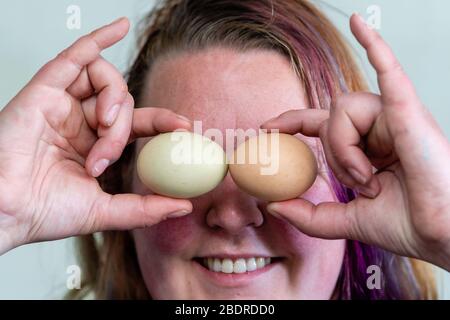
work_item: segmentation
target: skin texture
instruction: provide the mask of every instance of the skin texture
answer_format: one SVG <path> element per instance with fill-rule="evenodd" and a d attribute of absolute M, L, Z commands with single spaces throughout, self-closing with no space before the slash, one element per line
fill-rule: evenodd
<path fill-rule="evenodd" d="M 448 164 L 450 157 L 450 144 L 440 128 L 418 96 L 413 85 L 390 48 L 376 32 L 368 27 L 360 16 L 353 15 L 350 22 L 351 30 L 361 45 L 366 49 L 369 60 L 377 73 L 380 95 L 368 93 L 354 93 L 342 95 L 334 101 L 330 112 L 315 110 L 293 110 L 265 123 L 264 128 L 278 128 L 282 131 L 320 137 L 324 147 L 327 161 L 339 180 L 346 185 L 360 190 L 363 195 L 348 204 L 324 203 L 316 206 L 301 199 L 269 204 L 269 212 L 287 219 L 307 234 L 328 239 L 341 238 L 354 239 L 377 246 L 398 254 L 426 260 L 448 270 L 450 266 L 450 168 Z M 362 139 L 365 146 L 365 153 L 359 146 Z M 372 165 L 378 170 L 374 176 Z M 359 173 L 353 175 L 351 169 Z"/>
<path fill-rule="evenodd" d="M 31 80 L 5 107 L 0 113 L 0 254 L 26 243 L 56 239 L 103 230 L 126 230 L 156 223 L 170 215 L 188 214 L 192 209 L 190 201 L 171 199 L 154 195 L 143 197 L 134 194 L 110 195 L 102 191 L 95 177 L 103 173 L 106 166 L 119 158 L 126 144 L 140 136 L 148 136 L 181 128 L 190 129 L 190 123 L 167 110 L 151 108 L 133 111 L 134 102 L 120 72 L 100 56 L 100 52 L 123 38 L 128 33 L 129 23 L 127 19 L 122 18 L 81 38 L 41 68 Z M 114 117 L 109 117 L 112 106 L 120 105 Z"/>
<path fill-rule="evenodd" d="M 133 231 L 142 272 L 151 296 L 157 299 L 175 298 L 180 299 L 210 298 L 219 299 L 245 298 L 330 299 L 340 270 L 345 241 L 328 241 L 309 237 L 300 232 L 287 222 L 273 217 L 266 212 L 265 203 L 241 191 L 229 176 L 213 191 L 192 200 L 194 209 L 192 214 L 181 218 L 168 220 L 152 227 Z M 295 106 L 307 106 L 304 90 L 287 59 L 274 52 L 266 51 L 239 52 L 224 48 L 211 48 L 195 53 L 187 53 L 162 59 L 156 64 L 147 80 L 143 102 L 153 106 L 164 106 L 193 120 L 202 120 L 203 129 L 216 128 L 222 130 L 225 137 L 225 129 L 257 129 L 264 121 Z M 192 261 L 193 257 L 231 254 L 238 255 L 257 255 L 284 257 L 273 269 L 244 284 L 239 283 L 225 288 L 212 282 L 198 267 L 197 263 Z M 317 178 L 314 185 L 302 197 L 315 203 L 335 200 L 323 171 Z M 134 174 L 134 192 L 145 194 L 150 193 Z M 314 149 L 319 139 L 298 136 Z M 141 148 L 148 139 L 139 139 L 137 149 Z M 264 288 L 272 288 L 269 292 Z"/>
<path fill-rule="evenodd" d="M 343 252 L 343 241 L 318 240 L 304 235 L 329 239 L 350 238 L 381 247 L 393 252 L 426 260 L 450 271 L 450 144 L 417 95 L 413 86 L 388 46 L 375 31 L 368 28 L 360 16 L 353 15 L 350 22 L 353 34 L 366 50 L 370 61 L 376 70 L 381 94 L 355 93 L 335 98 L 331 112 L 301 108 L 305 106 L 301 86 L 281 57 L 266 52 L 239 54 L 222 51 L 219 57 L 193 55 L 185 58 L 189 63 L 180 65 L 173 78 L 189 75 L 189 81 L 174 80 L 162 71 L 164 60 L 151 76 L 159 81 L 148 80 L 148 103 L 155 103 L 136 110 L 123 78 L 113 66 L 101 58 L 100 52 L 124 38 L 129 28 L 128 19 L 120 19 L 81 38 L 40 69 L 30 81 L 0 112 L 0 254 L 26 243 L 57 239 L 105 230 L 127 230 L 147 226 L 155 227 L 134 231 L 140 260 L 149 290 L 153 296 L 164 298 L 163 290 L 175 298 L 190 292 L 199 296 L 256 297 L 265 292 L 264 297 L 270 298 L 276 291 L 281 297 L 331 297 Z M 135 184 L 136 194 L 112 195 L 105 193 L 94 178 L 102 174 L 107 165 L 118 159 L 127 143 L 141 137 L 147 137 L 181 128 L 190 129 L 192 125 L 173 111 L 205 121 L 207 127 L 257 127 L 279 113 L 285 112 L 262 126 L 293 134 L 299 133 L 322 142 L 328 163 L 341 182 L 361 190 L 362 195 L 347 205 L 334 202 L 327 182 L 319 178 L 313 188 L 300 199 L 264 205 L 241 193 L 228 177 L 215 192 L 193 201 L 154 196 Z M 273 277 L 263 275 L 245 286 L 216 291 L 190 268 L 188 261 L 195 255 L 218 254 L 219 248 L 235 254 L 243 250 L 254 250 L 253 254 L 286 256 L 285 262 L 269 270 Z M 212 66 L 222 62 L 221 67 L 212 75 Z M 359 148 L 359 140 L 365 140 L 365 150 Z M 372 175 L 372 165 L 380 171 Z M 196 213 L 186 216 L 194 208 Z"/>

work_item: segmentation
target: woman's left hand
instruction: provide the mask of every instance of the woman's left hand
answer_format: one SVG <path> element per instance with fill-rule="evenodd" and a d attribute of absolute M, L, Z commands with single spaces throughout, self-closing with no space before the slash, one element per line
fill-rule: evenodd
<path fill-rule="evenodd" d="M 268 129 L 277 128 L 281 131 L 293 134 L 299 132 L 308 136 L 320 137 L 328 163 L 336 176 L 344 185 L 359 190 L 359 196 L 348 204 L 331 202 L 315 205 L 303 199 L 297 199 L 269 204 L 267 210 L 276 216 L 285 218 L 303 232 L 312 236 L 330 239 L 347 238 L 378 246 L 398 254 L 423 259 L 450 271 L 450 145 L 447 139 L 418 97 L 411 82 L 405 74 L 388 46 L 375 31 L 368 28 L 362 18 L 356 15 L 351 18 L 351 28 L 356 38 L 366 50 L 371 63 L 377 71 L 380 95 L 368 93 L 354 93 L 342 95 L 334 101 L 330 111 L 315 109 L 293 110 L 265 123 L 262 127 Z M 379 170 L 373 175 L 373 167 Z"/>

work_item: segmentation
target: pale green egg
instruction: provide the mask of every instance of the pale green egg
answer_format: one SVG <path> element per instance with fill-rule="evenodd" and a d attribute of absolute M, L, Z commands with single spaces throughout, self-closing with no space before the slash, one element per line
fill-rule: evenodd
<path fill-rule="evenodd" d="M 183 131 L 177 132 L 164 133 L 154 137 L 142 148 L 137 160 L 137 172 L 140 179 L 151 191 L 158 194 L 176 198 L 190 198 L 199 196 L 212 190 L 221 182 L 227 173 L 228 167 L 225 153 L 222 147 L 215 142 L 204 136 L 190 132 Z"/>

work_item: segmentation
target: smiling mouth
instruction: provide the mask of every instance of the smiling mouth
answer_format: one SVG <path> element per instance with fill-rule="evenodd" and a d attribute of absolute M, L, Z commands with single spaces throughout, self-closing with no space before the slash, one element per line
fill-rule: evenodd
<path fill-rule="evenodd" d="M 251 273 L 261 269 L 263 269 L 279 261 L 283 258 L 275 257 L 259 257 L 237 258 L 204 257 L 198 257 L 193 260 L 212 272 L 219 273 L 232 274 L 236 274 Z"/>

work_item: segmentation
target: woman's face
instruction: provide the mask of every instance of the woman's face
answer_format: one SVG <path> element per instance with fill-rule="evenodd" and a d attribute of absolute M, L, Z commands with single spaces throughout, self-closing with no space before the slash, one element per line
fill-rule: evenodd
<path fill-rule="evenodd" d="M 266 203 L 246 194 L 238 188 L 228 174 L 221 184 L 211 192 L 192 200 L 194 209 L 193 213 L 181 218 L 169 219 L 155 226 L 133 231 L 140 265 L 150 295 L 157 299 L 328 299 L 332 296 L 343 259 L 345 244 L 343 240 L 334 241 L 312 238 L 298 231 L 291 225 L 268 214 L 265 209 Z M 194 53 L 185 53 L 163 59 L 156 64 L 148 78 L 141 106 L 166 107 L 193 120 L 202 121 L 203 130 L 214 128 L 222 130 L 225 137 L 225 129 L 258 129 L 263 122 L 287 110 L 307 108 L 307 101 L 303 87 L 288 60 L 275 52 L 259 50 L 244 53 L 222 48 L 212 48 Z M 233 261 L 245 259 L 245 267 L 254 265 L 260 257 L 271 257 L 271 263 L 254 271 L 242 273 L 228 273 L 211 271 L 203 264 L 204 258 L 216 258 L 216 267 L 228 269 Z M 321 171 L 314 184 L 302 197 L 314 203 L 336 201 L 325 172 Z M 139 180 L 135 171 L 133 186 L 134 192 L 142 194 L 152 193 Z M 298 134 L 298 138 L 308 143 L 316 154 L 316 140 Z M 141 139 L 137 145 L 138 152 L 148 139 Z"/>

